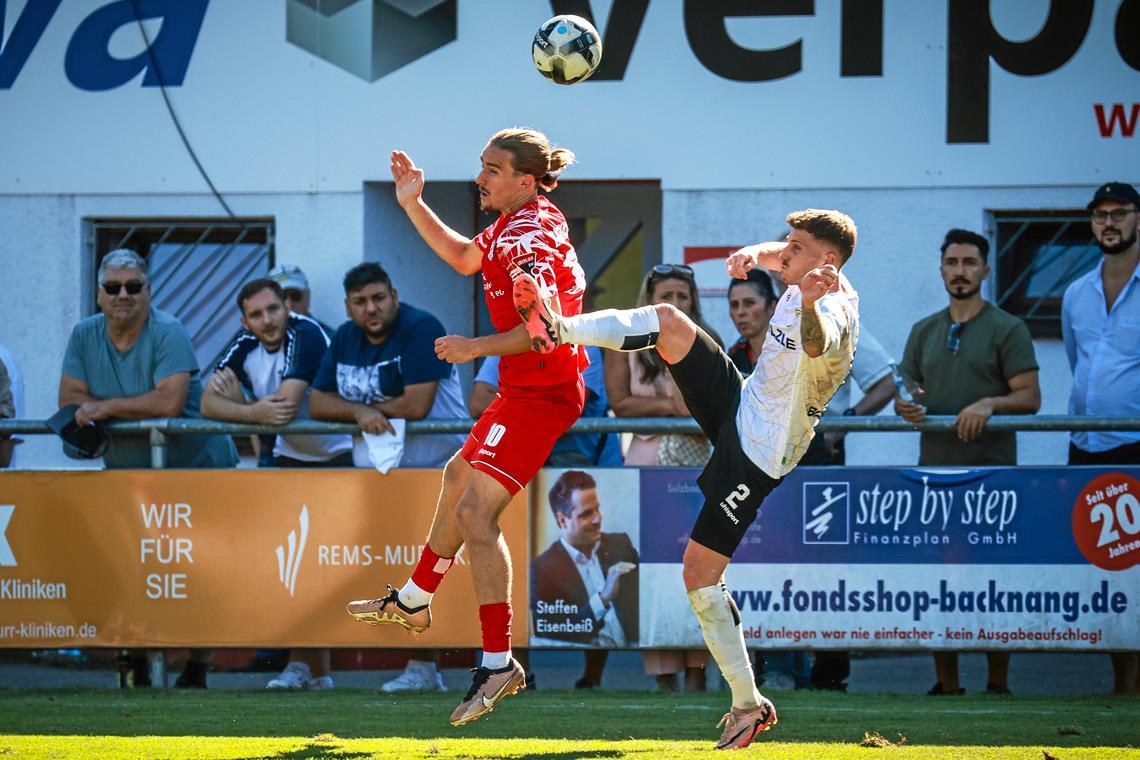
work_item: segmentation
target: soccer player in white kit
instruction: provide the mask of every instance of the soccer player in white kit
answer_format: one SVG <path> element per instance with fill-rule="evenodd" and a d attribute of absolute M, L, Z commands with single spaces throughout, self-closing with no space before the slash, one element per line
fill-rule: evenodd
<path fill-rule="evenodd" d="M 715 446 L 712 458 L 697 480 L 705 500 L 684 553 L 683 576 L 689 598 L 708 646 L 732 691 L 732 707 L 718 726 L 725 726 L 717 749 L 742 748 L 778 720 L 772 703 L 757 690 L 742 633 L 739 612 L 725 586 L 723 573 L 764 499 L 795 466 L 806 451 L 828 402 L 849 374 L 858 338 L 858 295 L 840 270 L 853 254 L 857 231 L 851 218 L 839 211 L 808 209 L 787 215 L 791 231 L 783 242 L 752 245 L 729 255 L 725 265 L 731 276 L 741 278 L 756 266 L 778 271 L 787 287 L 776 308 L 755 371 L 745 380 L 719 345 L 675 307 L 663 303 L 631 310 L 609 310 L 561 318 L 546 307 L 532 278 L 515 280 L 514 300 L 535 348 L 541 354 L 563 344 L 594 345 L 625 351 L 655 348 L 664 359 L 692 415 Z"/>

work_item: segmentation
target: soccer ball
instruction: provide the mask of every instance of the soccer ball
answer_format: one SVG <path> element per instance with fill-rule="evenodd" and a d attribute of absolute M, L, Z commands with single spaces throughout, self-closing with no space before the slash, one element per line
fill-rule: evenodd
<path fill-rule="evenodd" d="M 585 80 L 595 71 L 601 60 L 602 50 L 601 39 L 596 29 L 586 19 L 573 15 L 559 15 L 548 20 L 541 25 L 532 42 L 532 54 L 534 65 L 542 75 L 558 84 L 570 85 Z"/>

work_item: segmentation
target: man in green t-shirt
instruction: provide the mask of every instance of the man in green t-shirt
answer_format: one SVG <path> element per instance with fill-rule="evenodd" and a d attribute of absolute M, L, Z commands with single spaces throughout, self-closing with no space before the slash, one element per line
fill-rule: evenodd
<path fill-rule="evenodd" d="M 1034 347 L 1025 322 L 981 298 L 980 286 L 991 271 L 986 261 L 990 243 L 981 235 L 961 229 L 950 229 L 941 247 L 940 272 L 949 297 L 949 306 L 919 321 L 912 327 L 899 368 L 918 384 L 913 403 L 896 397 L 895 412 L 912 423 L 922 422 L 927 415 L 957 415 L 956 431 L 948 433 L 922 433 L 919 466 L 988 466 L 1017 464 L 1015 432 L 985 433 L 986 423 L 993 414 L 1033 414 L 1040 408 L 1040 393 Z M 932 695 L 964 693 L 959 685 L 957 652 L 939 652 L 934 655 L 938 683 L 928 692 Z M 988 693 L 1008 693 L 1009 652 L 988 652 Z"/>

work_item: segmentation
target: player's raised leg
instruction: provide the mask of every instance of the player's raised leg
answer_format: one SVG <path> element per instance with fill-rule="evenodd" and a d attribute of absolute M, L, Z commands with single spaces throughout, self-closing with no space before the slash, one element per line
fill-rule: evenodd
<path fill-rule="evenodd" d="M 456 506 L 470 479 L 472 470 L 468 463 L 456 454 L 444 468 L 442 486 L 428 539 L 411 576 L 398 591 L 389 584 L 387 595 L 378 599 L 352 601 L 347 606 L 348 613 L 357 619 L 370 624 L 389 623 L 399 625 L 417 635 L 431 626 L 430 603 L 444 576 L 454 563 L 456 555 L 463 543 L 456 516 Z"/>
<path fill-rule="evenodd" d="M 501 482 L 483 472 L 476 470 L 472 474 L 467 487 L 456 508 L 456 519 L 469 555 L 479 611 L 483 648 L 482 660 L 475 672 L 471 687 L 450 718 L 453 725 L 463 725 L 491 712 L 501 699 L 525 687 L 525 671 L 511 654 L 511 626 L 513 613 L 510 601 L 512 578 L 509 551 L 498 524 L 498 517 L 510 501 L 512 494 Z"/>
<path fill-rule="evenodd" d="M 592 345 L 622 351 L 635 351 L 655 348 L 668 363 L 675 363 L 685 356 L 695 340 L 697 327 L 687 316 L 670 304 L 659 304 L 624 310 L 608 309 L 567 317 L 556 314 L 545 302 L 535 279 L 526 273 L 519 273 L 514 281 L 513 294 L 516 307 L 531 339 L 535 351 L 546 353 L 563 344 Z"/>

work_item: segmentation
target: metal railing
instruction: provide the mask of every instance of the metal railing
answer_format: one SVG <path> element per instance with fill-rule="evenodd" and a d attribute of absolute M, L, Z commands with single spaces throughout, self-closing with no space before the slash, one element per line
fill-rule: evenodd
<path fill-rule="evenodd" d="M 295 421 L 283 426 L 241 424 L 202 419 L 164 418 L 107 423 L 109 430 L 116 434 L 149 436 L 152 468 L 164 468 L 166 463 L 166 447 L 169 436 L 196 434 L 246 435 L 253 434 L 352 434 L 360 432 L 358 425 L 310 420 Z M 1010 415 L 991 417 L 986 424 L 986 431 L 1055 432 L 1090 431 L 1140 431 L 1140 417 L 1097 417 L 1058 415 Z M 821 419 L 816 430 L 822 432 L 949 432 L 955 429 L 955 416 L 929 416 L 926 421 L 916 425 L 896 416 L 832 416 Z M 580 419 L 569 429 L 568 433 L 665 433 L 694 434 L 702 432 L 693 419 L 601 417 Z M 408 435 L 467 433 L 475 423 L 473 419 L 432 419 L 407 422 Z M 0 421 L 0 434 L 48 434 L 52 432 L 44 420 L 15 419 Z"/>

